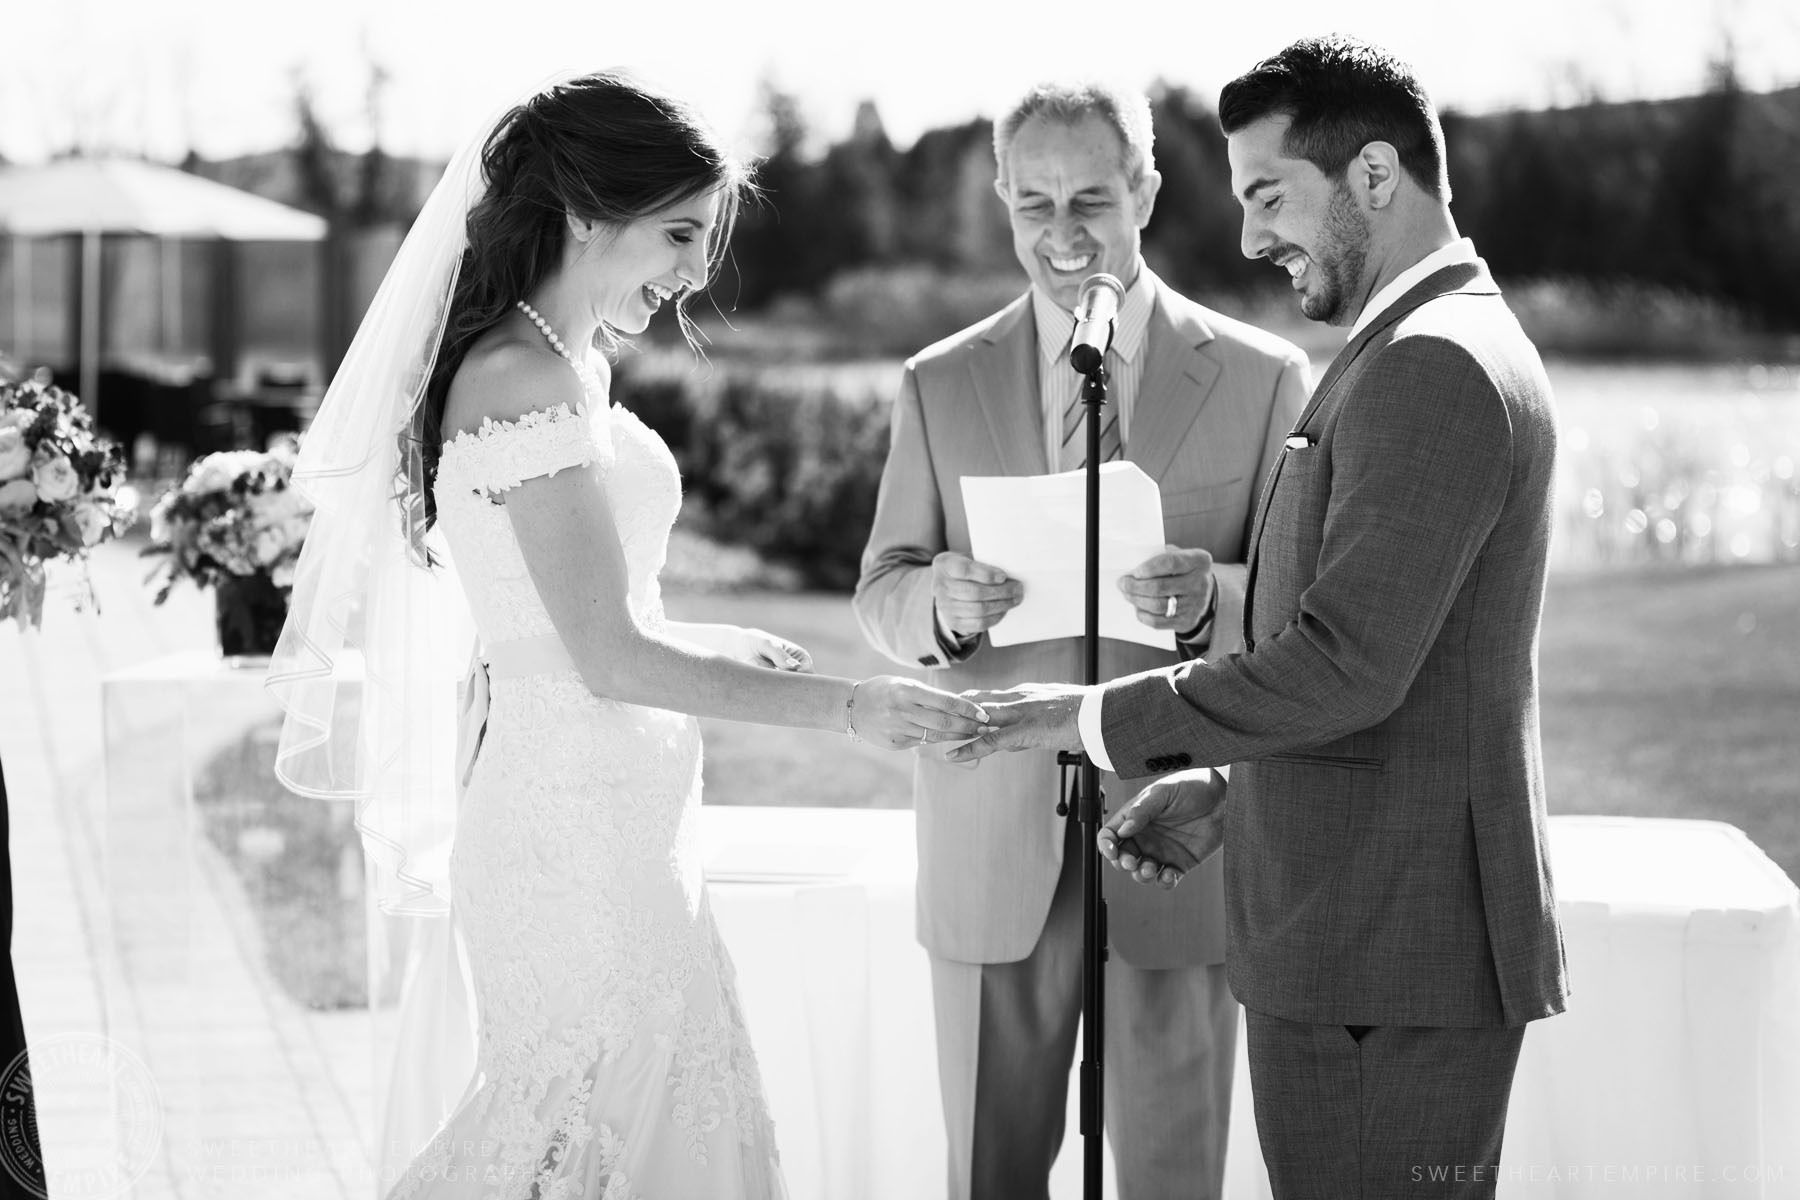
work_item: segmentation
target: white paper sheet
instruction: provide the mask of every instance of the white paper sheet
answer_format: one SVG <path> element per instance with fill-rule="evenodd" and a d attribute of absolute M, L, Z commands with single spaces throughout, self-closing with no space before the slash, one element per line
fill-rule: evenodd
<path fill-rule="evenodd" d="M 1085 471 L 1079 470 L 1050 475 L 999 477 L 964 477 L 961 482 L 973 558 L 1002 569 L 1025 584 L 1023 601 L 986 632 L 992 645 L 1003 646 L 1083 635 L 1085 627 L 1084 586 Z M 1101 635 L 1173 651 L 1176 645 L 1173 631 L 1153 629 L 1139 621 L 1134 607 L 1117 589 L 1117 579 L 1166 548 L 1158 485 L 1135 464 L 1120 460 L 1101 465 L 1099 626 Z"/>

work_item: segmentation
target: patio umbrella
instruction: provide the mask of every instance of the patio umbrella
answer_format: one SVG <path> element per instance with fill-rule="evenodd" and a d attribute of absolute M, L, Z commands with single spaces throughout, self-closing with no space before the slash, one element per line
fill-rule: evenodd
<path fill-rule="evenodd" d="M 221 239 L 231 241 L 319 241 L 327 234 L 323 218 L 170 167 L 122 158 L 72 158 L 44 164 L 0 168 L 0 231 L 17 238 L 80 235 L 82 242 L 80 301 L 80 396 L 96 412 L 99 347 L 101 237 L 105 234 L 134 234 L 164 238 Z M 23 282 L 15 312 L 22 312 L 29 299 Z"/>

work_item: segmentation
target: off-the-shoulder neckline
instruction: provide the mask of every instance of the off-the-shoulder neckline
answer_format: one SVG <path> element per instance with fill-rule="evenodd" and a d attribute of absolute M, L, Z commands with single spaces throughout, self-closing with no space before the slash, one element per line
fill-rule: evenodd
<path fill-rule="evenodd" d="M 497 418 L 484 416 L 480 425 L 473 429 L 461 429 L 445 439 L 442 448 L 445 453 L 454 447 L 481 443 L 489 437 L 499 433 L 511 432 L 561 420 L 571 420 L 588 417 L 591 411 L 590 403 L 580 402 L 572 411 L 568 402 L 564 401 L 545 408 L 529 410 L 514 418 Z M 609 401 L 602 407 L 609 412 L 614 406 Z"/>

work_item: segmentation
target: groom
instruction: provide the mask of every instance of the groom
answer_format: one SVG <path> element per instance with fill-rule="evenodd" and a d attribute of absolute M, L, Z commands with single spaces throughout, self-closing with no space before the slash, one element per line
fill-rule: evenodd
<path fill-rule="evenodd" d="M 1525 1023 L 1561 1011 L 1567 989 L 1547 857 L 1537 716 L 1536 649 L 1550 519 L 1555 439 L 1548 384 L 1538 358 L 1450 214 L 1441 127 L 1411 69 L 1370 44 L 1335 36 L 1298 42 L 1226 86 L 1219 100 L 1235 191 L 1244 211 L 1242 251 L 1286 269 L 1308 318 L 1350 328 L 1350 337 L 1289 436 L 1254 520 L 1242 654 L 1143 673 L 1093 689 L 1027 685 L 1012 705 L 985 704 L 999 730 L 951 755 L 974 759 L 998 749 L 1081 747 L 1126 777 L 1236 761 L 1223 811 L 1230 985 L 1245 1007 L 1258 1132 L 1277 1198 L 1492 1196 L 1507 1104 Z M 1102 851 L 1143 878 L 1170 880 L 1218 846 L 1219 798 L 1209 780 L 1172 775 L 1109 820 Z"/>

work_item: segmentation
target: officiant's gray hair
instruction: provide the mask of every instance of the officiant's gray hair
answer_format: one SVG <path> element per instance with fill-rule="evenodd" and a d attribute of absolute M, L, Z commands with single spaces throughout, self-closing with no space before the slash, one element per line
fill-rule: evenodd
<path fill-rule="evenodd" d="M 1035 85 L 1001 115 L 994 125 L 994 149 L 999 177 L 1006 177 L 1008 150 L 1019 129 L 1030 119 L 1038 116 L 1072 126 L 1090 113 L 1101 118 L 1118 132 L 1124 147 L 1123 167 L 1129 185 L 1135 188 L 1147 172 L 1154 169 L 1152 116 L 1148 96 L 1137 90 L 1096 80 L 1071 83 L 1048 82 Z"/>

